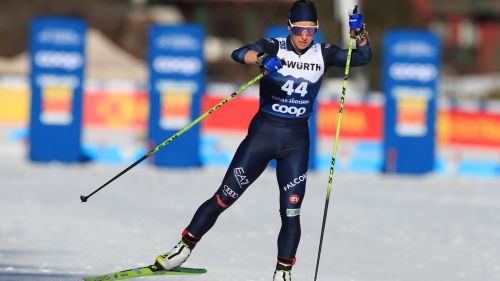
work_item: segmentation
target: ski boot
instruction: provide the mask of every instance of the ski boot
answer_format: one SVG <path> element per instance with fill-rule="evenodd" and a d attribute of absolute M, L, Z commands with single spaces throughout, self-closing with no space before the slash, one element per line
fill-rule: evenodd
<path fill-rule="evenodd" d="M 274 273 L 273 277 L 273 281 L 291 281 L 291 271 L 285 270 L 276 270 Z"/>
<path fill-rule="evenodd" d="M 187 260 L 191 253 L 191 248 L 181 240 L 172 250 L 164 254 L 159 255 L 156 259 L 155 264 L 158 267 L 164 270 L 171 270 L 180 266 Z"/>

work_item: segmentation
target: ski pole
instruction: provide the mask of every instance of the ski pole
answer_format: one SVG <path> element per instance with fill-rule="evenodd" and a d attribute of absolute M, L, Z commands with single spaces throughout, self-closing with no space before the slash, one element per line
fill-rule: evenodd
<path fill-rule="evenodd" d="M 80 196 L 81 202 L 85 202 L 93 195 L 115 180 L 128 171 L 164 147 L 188 130 L 202 120 L 238 95 L 250 86 L 260 80 L 263 76 L 267 74 L 267 70 L 257 76 L 251 80 L 220 102 L 214 106 L 209 110 L 201 115 L 196 119 L 166 140 L 157 146 L 132 164 L 119 173 L 95 190 L 87 196 L 82 195 Z"/>
<path fill-rule="evenodd" d="M 344 104 L 348 78 L 350 66 L 351 57 L 352 53 L 355 30 L 350 30 L 350 36 L 344 76 L 341 96 L 338 115 L 336 129 L 333 151 L 329 173 L 329 176 L 323 217 L 317 259 L 315 271 L 314 281 L 316 281 L 318 272 L 319 264 L 320 259 L 325 228 L 332 185 L 334 169 L 335 164 L 339 138 L 340 134 L 340 129 L 342 117 L 343 108 Z M 358 9 L 358 5 L 356 5 L 353 11 L 353 14 L 356 14 Z"/>

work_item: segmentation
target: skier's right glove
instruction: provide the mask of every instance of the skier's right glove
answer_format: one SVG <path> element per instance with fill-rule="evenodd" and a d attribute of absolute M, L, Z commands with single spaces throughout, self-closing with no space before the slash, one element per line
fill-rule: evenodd
<path fill-rule="evenodd" d="M 257 54 L 257 58 L 256 62 L 259 66 L 264 68 L 270 73 L 276 72 L 277 71 L 283 67 L 283 65 L 279 58 L 276 56 L 272 56 L 266 53 L 261 53 Z"/>

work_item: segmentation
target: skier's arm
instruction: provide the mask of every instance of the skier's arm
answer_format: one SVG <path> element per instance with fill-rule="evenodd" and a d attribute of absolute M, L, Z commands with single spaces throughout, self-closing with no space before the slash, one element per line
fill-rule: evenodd
<path fill-rule="evenodd" d="M 267 54 L 271 56 L 276 56 L 278 51 L 278 41 L 275 39 L 263 39 L 254 43 L 243 46 L 237 49 L 232 52 L 231 56 L 234 60 L 243 64 L 252 64 L 257 62 L 257 58 L 258 54 L 263 53 Z"/>
<path fill-rule="evenodd" d="M 270 72 L 274 72 L 283 67 L 280 60 L 276 56 L 278 49 L 278 41 L 275 39 L 263 39 L 253 44 L 246 45 L 237 49 L 233 52 L 231 56 L 234 60 L 243 64 L 251 64 L 256 63 L 262 68 L 264 68 Z"/>
<path fill-rule="evenodd" d="M 325 62 L 325 66 L 332 66 L 345 67 L 347 57 L 348 49 L 343 49 L 335 45 L 329 44 L 322 44 L 322 49 L 323 55 Z M 358 47 L 352 50 L 350 66 L 360 66 L 368 64 L 371 60 L 372 54 L 370 46 L 368 42 L 363 45 Z"/>

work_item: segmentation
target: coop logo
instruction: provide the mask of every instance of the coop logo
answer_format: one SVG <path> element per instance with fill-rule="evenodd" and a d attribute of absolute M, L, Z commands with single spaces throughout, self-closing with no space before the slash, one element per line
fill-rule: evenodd
<path fill-rule="evenodd" d="M 199 50 L 201 46 L 200 41 L 196 38 L 190 35 L 186 34 L 178 34 L 174 35 L 168 34 L 170 35 L 166 35 L 158 37 L 155 42 L 155 46 L 159 49 L 170 50 L 193 51 Z"/>
<path fill-rule="evenodd" d="M 200 58 L 196 57 L 164 56 L 157 56 L 153 61 L 153 67 L 155 71 L 159 73 L 170 74 L 182 74 L 188 76 L 196 74 L 200 72 L 202 68 L 202 64 Z"/>
<path fill-rule="evenodd" d="M 38 42 L 43 44 L 64 45 L 82 45 L 82 38 L 80 34 L 71 29 L 63 28 L 43 28 L 38 34 Z"/>
<path fill-rule="evenodd" d="M 237 199 L 239 196 L 238 192 L 237 194 L 233 189 L 232 190 L 229 186 L 225 185 L 223 187 L 223 193 L 227 196 L 232 197 L 230 198 Z"/>
<path fill-rule="evenodd" d="M 83 66 L 84 60 L 81 54 L 77 52 L 52 51 L 37 51 L 34 56 L 34 61 L 36 65 L 41 68 L 48 68 L 52 69 L 57 68 L 66 70 L 71 71 L 81 68 Z"/>
<path fill-rule="evenodd" d="M 424 83 L 434 80 L 438 77 L 438 71 L 435 65 L 428 63 L 395 63 L 390 66 L 389 71 L 391 78 L 395 80 L 410 81 L 416 81 Z"/>
<path fill-rule="evenodd" d="M 272 107 L 273 111 L 281 113 L 284 113 L 294 115 L 297 117 L 301 116 L 302 115 L 306 112 L 306 108 L 304 107 L 298 107 L 282 105 L 276 103 L 272 105 Z"/>

